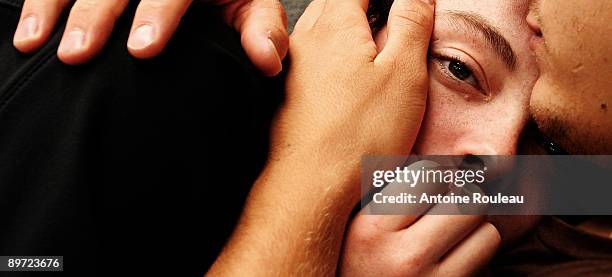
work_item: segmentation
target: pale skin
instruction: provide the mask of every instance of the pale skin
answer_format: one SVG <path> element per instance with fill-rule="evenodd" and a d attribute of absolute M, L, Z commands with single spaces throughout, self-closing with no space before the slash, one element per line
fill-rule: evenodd
<path fill-rule="evenodd" d="M 492 2 L 438 0 L 436 4 L 436 19 L 430 49 L 430 90 L 426 114 L 413 153 L 423 155 L 512 155 L 517 153 L 518 139 L 528 119 L 530 93 L 538 76 L 536 63 L 528 44 L 531 33 L 524 19 L 528 8 L 527 1 L 498 1 Z M 505 243 L 509 243 L 537 223 L 537 217 L 514 217 L 502 216 L 488 219 L 483 216 L 450 216 L 428 215 L 420 218 L 415 216 L 378 216 L 359 213 L 353 220 L 345 242 L 341 268 L 342 273 L 347 276 L 370 276 L 380 274 L 384 276 L 462 276 L 471 275 L 481 270 L 496 253 L 502 242 L 501 231 Z M 515 57 L 513 67 L 509 66 L 487 41 L 481 33 L 466 21 L 475 19 L 494 29 L 507 42 Z M 387 31 L 384 27 L 377 37 L 378 45 L 384 45 Z M 465 70 L 451 71 L 451 63 Z M 493 227 L 488 220 L 496 222 L 497 226 Z"/>

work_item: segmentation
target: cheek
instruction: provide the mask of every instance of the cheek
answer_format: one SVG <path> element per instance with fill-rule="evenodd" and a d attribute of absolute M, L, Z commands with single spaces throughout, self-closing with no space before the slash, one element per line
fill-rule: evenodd
<path fill-rule="evenodd" d="M 430 155 L 448 155 L 457 154 L 452 152 L 453 146 L 453 141 L 462 136 L 466 131 L 466 122 L 462 122 L 465 117 L 465 102 L 453 92 L 437 82 L 432 80 L 430 83 L 430 91 L 427 102 L 427 109 L 419 135 L 415 147 L 415 152 L 419 154 Z"/>
<path fill-rule="evenodd" d="M 609 83 L 612 76 L 612 60 L 608 57 L 612 49 L 612 40 L 606 37 L 612 32 L 612 24 L 602 18 L 612 18 L 612 1 L 604 1 L 594 0 L 586 2 L 582 1 L 557 1 L 549 0 L 542 3 L 541 11 L 547 49 L 546 58 L 542 66 L 542 73 L 549 76 L 559 86 L 566 87 L 565 91 L 575 90 L 580 91 L 586 90 L 599 83 Z"/>
<path fill-rule="evenodd" d="M 534 88 L 531 98 L 530 106 L 531 112 L 536 121 L 541 124 L 545 132 L 552 132 L 553 137 L 564 149 L 573 154 L 612 154 L 612 118 L 606 109 L 601 108 L 612 99 L 612 93 L 607 95 L 601 93 L 592 95 L 585 91 L 577 96 L 573 90 L 567 91 L 564 87 L 558 86 L 556 80 L 545 77 L 539 79 Z M 564 127 L 557 129 L 556 125 Z M 607 96 L 609 100 L 604 100 Z"/>
<path fill-rule="evenodd" d="M 565 127 L 557 140 L 567 150 L 574 153 L 609 153 L 612 148 L 612 130 L 611 132 L 612 120 L 607 107 L 612 101 L 612 60 L 609 56 L 612 51 L 612 40 L 607 37 L 612 31 L 612 24 L 603 18 L 612 18 L 612 1 L 607 0 L 577 1 L 561 1 L 547 0 L 542 3 L 542 17 L 548 51 L 541 58 L 542 75 L 533 92 L 530 105 L 535 118 L 543 122 L 557 122 Z"/>
<path fill-rule="evenodd" d="M 434 80 L 430 82 L 431 90 L 428 99 L 427 110 L 417 142 L 415 146 L 415 152 L 419 154 L 430 155 L 454 155 L 473 154 L 465 152 L 467 148 L 475 148 L 472 146 L 468 147 L 465 145 L 475 143 L 485 136 L 480 125 L 484 117 L 486 118 L 492 115 L 493 111 L 487 107 L 489 104 L 481 100 L 470 100 L 463 95 L 448 88 Z"/>
<path fill-rule="evenodd" d="M 517 97 L 509 92 L 504 92 L 490 102 L 468 101 L 461 95 L 442 86 L 432 81 L 427 111 L 420 134 L 414 149 L 414 153 L 426 155 L 464 155 L 468 154 L 481 155 L 506 155 L 515 153 L 518 138 L 527 118 L 527 108 L 528 94 L 523 97 Z"/>

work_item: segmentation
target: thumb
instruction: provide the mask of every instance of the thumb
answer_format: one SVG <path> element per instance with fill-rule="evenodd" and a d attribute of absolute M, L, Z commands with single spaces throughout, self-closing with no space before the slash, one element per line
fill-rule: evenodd
<path fill-rule="evenodd" d="M 266 76 L 273 76 L 278 74 L 282 69 L 282 60 L 286 55 L 288 47 L 289 41 L 287 30 L 287 18 L 282 4 L 277 0 L 245 0 L 241 1 L 237 1 L 226 8 L 225 13 L 230 25 L 231 23 L 241 35 L 241 41 L 246 53 L 254 65 Z"/>
<path fill-rule="evenodd" d="M 387 42 L 377 59 L 387 59 L 393 61 L 402 61 L 406 62 L 425 61 L 426 63 L 429 43 L 433 27 L 434 17 L 434 0 L 395 0 L 390 11 L 387 24 L 388 32 Z"/>

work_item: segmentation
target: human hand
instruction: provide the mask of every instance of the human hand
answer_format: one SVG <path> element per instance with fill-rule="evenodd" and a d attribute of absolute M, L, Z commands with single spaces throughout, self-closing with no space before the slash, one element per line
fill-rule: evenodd
<path fill-rule="evenodd" d="M 209 0 L 208 3 L 223 6 L 223 15 L 227 23 L 241 33 L 242 44 L 249 58 L 262 73 L 270 76 L 278 74 L 282 68 L 281 60 L 285 57 L 288 45 L 287 20 L 283 7 L 278 0 Z M 58 51 L 58 57 L 65 63 L 74 65 L 87 62 L 102 50 L 112 32 L 115 21 L 124 12 L 129 0 L 77 0 L 72 8 Z M 151 58 L 160 54 L 180 23 L 181 18 L 191 4 L 193 0 L 141 0 L 134 19 L 130 36 L 127 44 L 129 52 L 135 57 L 143 59 Z M 26 53 L 34 52 L 47 42 L 62 12 L 72 0 L 26 0 L 23 6 L 21 17 L 13 42 L 15 47 L 20 51 Z"/>
<path fill-rule="evenodd" d="M 348 276 L 470 276 L 479 272 L 495 254 L 501 243 L 501 236 L 495 227 L 490 223 L 483 221 L 485 216 L 469 215 L 426 215 L 422 217 L 402 215 L 368 215 L 360 213 L 352 222 L 345 241 L 340 268 L 341 275 Z"/>
<path fill-rule="evenodd" d="M 388 20 L 389 35 L 388 42 L 383 49 L 378 49 L 373 39 L 365 14 L 368 4 L 367 0 L 350 0 L 326 1 L 314 0 L 297 23 L 292 34 L 289 54 L 291 63 L 286 82 L 286 101 L 279 114 L 272 142 L 272 156 L 279 159 L 286 153 L 306 153 L 326 164 L 310 163 L 324 168 L 349 168 L 357 171 L 361 156 L 367 154 L 408 154 L 416 138 L 425 109 L 428 86 L 427 63 L 427 51 L 433 23 L 433 4 L 427 1 L 409 0 L 395 1 Z"/>
<path fill-rule="evenodd" d="M 389 39 L 383 49 L 377 49 L 366 16 L 368 0 L 314 0 L 299 20 L 291 37 L 289 54 L 291 62 L 286 82 L 286 97 L 273 125 L 269 161 L 251 191 L 240 221 L 228 244 L 209 272 L 210 276 L 272 275 L 287 276 L 335 276 L 345 228 L 351 212 L 359 197 L 358 182 L 360 158 L 366 154 L 408 154 L 415 140 L 423 116 L 428 89 L 427 50 L 432 29 L 434 5 L 425 0 L 395 0 L 389 18 Z"/>

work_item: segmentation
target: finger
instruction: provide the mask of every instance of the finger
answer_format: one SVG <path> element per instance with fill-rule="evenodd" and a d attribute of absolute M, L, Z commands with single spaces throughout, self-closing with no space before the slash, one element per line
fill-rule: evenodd
<path fill-rule="evenodd" d="M 324 6 L 320 19 L 321 25 L 326 29 L 328 29 L 334 33 L 340 33 L 343 31 L 354 32 L 355 30 L 359 32 L 367 31 L 365 36 L 367 39 L 371 38 L 371 31 L 366 14 L 368 6 L 369 0 L 326 0 Z M 358 43 L 364 43 L 358 37 Z M 365 34 L 356 34 L 354 35 L 361 36 Z"/>
<path fill-rule="evenodd" d="M 13 41 L 14 46 L 20 51 L 24 53 L 30 53 L 39 49 L 49 38 L 63 10 L 71 0 L 26 0 L 23 5 L 22 11 L 19 23 L 16 30 Z"/>
<path fill-rule="evenodd" d="M 265 75 L 270 76 L 277 75 L 282 69 L 282 61 L 287 53 L 289 41 L 287 30 L 287 18 L 282 4 L 277 0 L 254 0 L 249 3 L 241 3 L 245 1 L 238 1 L 226 8 L 226 18 L 235 28 L 241 35 L 241 42 L 246 53 L 255 66 Z"/>
<path fill-rule="evenodd" d="M 427 215 L 422 217 L 405 230 L 403 235 L 412 240 L 423 242 L 423 245 L 427 245 L 426 249 L 423 249 L 423 254 L 429 261 L 436 262 L 450 249 L 470 233 L 484 220 L 484 216 L 464 215 Z"/>
<path fill-rule="evenodd" d="M 326 0 L 313 0 L 307 7 L 294 26 L 293 34 L 297 34 L 301 32 L 304 32 L 312 28 L 312 27 L 321 15 L 326 3 Z"/>
<path fill-rule="evenodd" d="M 398 205 L 386 203 L 375 203 L 375 201 L 371 201 L 364 207 L 360 213 L 380 215 L 386 216 L 369 216 L 365 217 L 364 221 L 370 221 L 367 223 L 387 231 L 398 231 L 404 229 L 412 224 L 422 215 L 428 211 L 434 204 L 417 202 L 403 205 Z M 421 183 L 417 179 L 417 183 L 412 186 L 402 182 L 392 182 L 388 184 L 379 193 L 382 195 L 400 195 L 404 194 L 409 195 L 430 195 L 445 194 L 448 190 L 448 184 L 444 183 Z M 419 170 L 422 168 L 435 168 L 439 166 L 437 162 L 426 160 L 422 160 L 411 164 L 406 167 L 407 170 Z"/>
<path fill-rule="evenodd" d="M 182 17 L 193 0 L 142 0 L 137 9 L 128 41 L 128 51 L 135 57 L 143 59 L 154 57 L 161 53 L 176 30 Z"/>
<path fill-rule="evenodd" d="M 434 21 L 434 0 L 395 0 L 391 8 L 388 19 L 388 35 L 386 44 L 383 50 L 377 57 L 378 61 L 403 62 L 411 64 L 418 62 L 426 65 L 428 48 Z"/>
<path fill-rule="evenodd" d="M 357 8 L 361 11 L 366 12 L 369 4 L 369 0 L 326 0 L 325 8 L 324 9 L 324 13 L 328 14 L 334 17 L 345 15 L 351 15 L 350 12 Z"/>
<path fill-rule="evenodd" d="M 501 243 L 501 237 L 498 231 L 491 223 L 484 222 L 464 240 L 460 243 L 450 252 L 443 259 L 439 264 L 437 273 L 441 276 L 471 276 L 475 274 L 486 265 L 495 255 Z"/>
<path fill-rule="evenodd" d="M 112 32 L 116 19 L 122 14 L 129 0 L 78 0 L 72 8 L 69 17 L 58 51 L 58 56 L 61 61 L 68 64 L 80 64 L 88 61 L 102 50 Z"/>
<path fill-rule="evenodd" d="M 359 213 L 354 219 L 352 224 L 356 229 L 361 230 L 374 229 L 387 232 L 393 232 L 401 230 L 399 226 L 409 225 L 416 221 L 420 217 L 416 215 L 379 215 L 363 214 Z"/>

